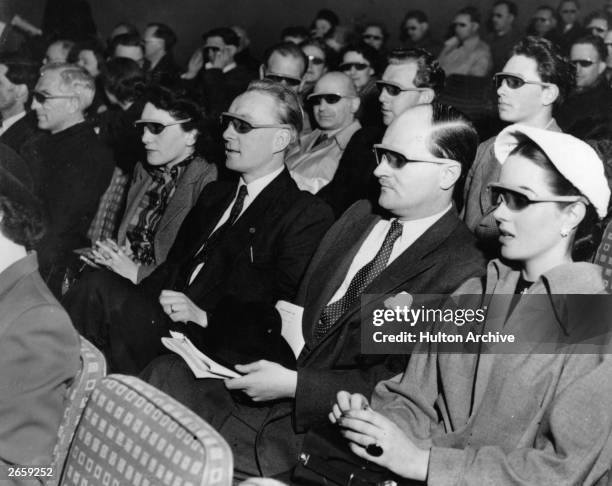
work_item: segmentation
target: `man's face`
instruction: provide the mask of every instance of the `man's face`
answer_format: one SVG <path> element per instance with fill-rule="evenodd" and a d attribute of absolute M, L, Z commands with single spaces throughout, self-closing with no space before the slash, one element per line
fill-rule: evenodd
<path fill-rule="evenodd" d="M 318 38 L 322 38 L 330 31 L 332 26 L 327 20 L 319 18 L 315 20 L 314 27 L 312 33 L 313 37 Z"/>
<path fill-rule="evenodd" d="M 536 13 L 533 18 L 535 31 L 539 36 L 543 36 L 555 28 L 556 24 L 554 17 L 553 12 L 547 9 L 536 10 Z"/>
<path fill-rule="evenodd" d="M 492 21 L 493 30 L 498 33 L 504 33 L 508 31 L 511 27 L 514 20 L 514 16 L 509 12 L 507 5 L 503 4 L 495 6 L 492 11 L 491 21 Z"/>
<path fill-rule="evenodd" d="M 391 165 L 384 159 L 375 169 L 374 174 L 378 179 L 381 187 L 381 191 L 378 202 L 381 206 L 400 218 L 410 220 L 428 216 L 433 213 L 432 208 L 438 208 L 442 197 L 441 182 L 441 177 L 445 164 L 438 164 L 423 162 L 410 162 L 398 168 Z M 410 160 L 431 160 L 437 158 L 428 150 L 426 142 L 429 138 L 431 130 L 431 110 L 427 107 L 418 107 L 405 113 L 391 124 L 385 133 L 382 141 L 382 145 L 394 147 Z"/>
<path fill-rule="evenodd" d="M 586 27 L 586 30 L 590 32 L 591 34 L 599 37 L 603 39 L 608 29 L 608 23 L 606 19 L 600 18 L 593 18 Z"/>
<path fill-rule="evenodd" d="M 317 82 L 313 91 L 313 95 L 322 94 L 335 94 L 344 96 L 334 103 L 326 101 L 325 99 L 315 97 L 314 112 L 315 119 L 322 130 L 338 130 L 351 124 L 354 120 L 358 105 L 355 101 L 355 97 L 346 92 L 346 84 L 341 82 L 334 75 L 325 75 Z"/>
<path fill-rule="evenodd" d="M 275 51 L 270 57 L 264 71 L 263 76 L 275 81 L 280 82 L 293 91 L 297 93 L 301 85 L 303 72 L 305 68 L 301 59 L 291 56 L 284 56 Z"/>
<path fill-rule="evenodd" d="M 538 115 L 545 107 L 544 90 L 549 88 L 534 84 L 526 84 L 515 89 L 510 88 L 505 81 L 497 90 L 498 98 L 498 108 L 500 120 L 513 123 L 528 122 Z M 525 81 L 542 81 L 537 71 L 537 64 L 535 60 L 522 55 L 515 55 L 509 59 L 504 67 L 502 72 L 520 75 Z"/>
<path fill-rule="evenodd" d="M 172 166 L 184 160 L 193 150 L 193 146 L 195 142 L 195 134 L 192 132 L 185 132 L 179 123 L 164 128 L 159 134 L 153 134 L 147 127 L 143 128 L 142 140 L 147 156 L 147 161 L 150 165 L 157 166 Z M 160 109 L 149 103 L 145 104 L 141 117 L 142 120 L 164 124 L 174 123 L 177 119 L 167 111 Z"/>
<path fill-rule="evenodd" d="M 222 134 L 225 142 L 226 164 L 227 168 L 242 174 L 245 179 L 253 180 L 274 170 L 273 156 L 285 147 L 279 147 L 278 143 L 279 131 L 287 129 L 279 128 L 264 128 L 254 129 L 246 133 L 238 133 L 231 122 Z M 279 124 L 277 101 L 269 95 L 255 91 L 251 91 L 238 96 L 232 103 L 228 111 L 254 124 Z"/>
<path fill-rule="evenodd" d="M 560 3 L 559 14 L 564 25 L 573 25 L 577 20 L 578 10 L 577 6 L 575 2 L 571 0 L 567 1 Z"/>
<path fill-rule="evenodd" d="M 78 111 L 78 103 L 76 97 L 60 90 L 60 73 L 57 71 L 47 71 L 42 74 L 35 88 L 36 92 L 46 95 L 47 99 L 40 103 L 35 98 L 32 102 L 32 108 L 35 112 L 37 116 L 39 128 L 55 133 L 64 129 L 72 120 L 76 111 Z"/>
<path fill-rule="evenodd" d="M 97 58 L 92 50 L 81 50 L 78 55 L 78 59 L 77 64 L 82 67 L 93 77 L 97 77 L 100 73 Z"/>
<path fill-rule="evenodd" d="M 114 54 L 115 58 L 119 57 L 132 59 L 141 67 L 143 67 L 144 61 L 144 54 L 142 46 L 135 46 L 117 45 Z"/>
<path fill-rule="evenodd" d="M 413 42 L 417 42 L 421 40 L 424 36 L 427 31 L 428 27 L 428 22 L 420 23 L 417 19 L 413 18 L 408 18 L 405 23 L 405 31 L 409 39 Z"/>
<path fill-rule="evenodd" d="M 43 60 L 43 64 L 52 63 L 66 63 L 68 55 L 68 51 L 64 48 L 61 42 L 54 42 L 48 46 L 45 56 Z"/>
<path fill-rule="evenodd" d="M 589 88 L 595 84 L 599 76 L 605 70 L 605 63 L 601 60 L 595 47 L 590 44 L 574 44 L 571 49 L 570 54 L 570 60 L 576 67 L 576 86 L 580 89 Z"/>
<path fill-rule="evenodd" d="M 6 76 L 8 72 L 8 68 L 5 64 L 0 64 L 0 112 L 4 111 L 9 110 L 14 106 L 17 101 L 17 86 L 12 83 Z"/>
<path fill-rule="evenodd" d="M 393 97 L 386 89 L 382 89 L 379 96 L 384 125 L 389 125 L 396 117 L 410 108 L 420 103 L 421 91 L 403 91 Z M 404 89 L 415 89 L 414 81 L 417 70 L 417 66 L 416 62 L 408 62 L 400 64 L 389 64 L 383 74 L 382 81 L 389 82 L 394 84 Z"/>
<path fill-rule="evenodd" d="M 225 43 L 222 38 L 217 36 L 215 36 L 206 38 L 205 43 L 206 44 L 202 47 L 206 60 L 212 64 L 218 56 L 223 55 L 227 55 L 227 51 L 228 47 Z"/>
<path fill-rule="evenodd" d="M 478 29 L 478 24 L 472 21 L 470 15 L 464 14 L 460 14 L 455 17 L 453 22 L 455 35 L 460 41 L 464 41 L 472 37 L 477 33 Z"/>
<path fill-rule="evenodd" d="M 150 59 L 156 55 L 164 50 L 164 41 L 161 39 L 154 36 L 157 30 L 157 27 L 151 26 L 146 29 L 143 36 L 144 54 L 147 59 Z"/>
<path fill-rule="evenodd" d="M 322 75 L 327 71 L 326 64 L 326 57 L 324 52 L 318 47 L 314 45 L 307 45 L 302 48 L 305 55 L 308 57 L 309 61 L 308 68 L 304 76 L 304 81 L 308 83 L 313 83 L 319 80 Z"/>
<path fill-rule="evenodd" d="M 384 35 L 380 27 L 376 26 L 370 26 L 362 33 L 362 39 L 364 43 L 369 45 L 375 49 L 380 50 L 384 42 Z"/>

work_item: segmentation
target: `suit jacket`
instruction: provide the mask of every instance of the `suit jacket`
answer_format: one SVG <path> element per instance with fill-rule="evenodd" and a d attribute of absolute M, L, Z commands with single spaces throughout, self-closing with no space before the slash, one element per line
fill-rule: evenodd
<path fill-rule="evenodd" d="M 211 117 L 219 116 L 221 112 L 228 110 L 232 102 L 237 96 L 245 91 L 251 81 L 257 77 L 255 72 L 242 65 L 237 65 L 236 67 L 226 72 L 216 68 L 206 69 L 202 68 L 195 80 L 194 90 Z"/>
<path fill-rule="evenodd" d="M 386 298 L 383 294 L 396 294 L 402 291 L 413 293 L 451 293 L 468 278 L 483 274 L 485 262 L 475 245 L 475 239 L 459 219 L 454 209 L 449 211 L 388 266 L 364 291 L 363 309 L 358 301 L 340 318 L 320 342 L 313 342 L 312 331 L 322 311 L 344 279 L 352 261 L 361 245 L 381 216 L 368 201 L 359 201 L 348 210 L 326 235 L 314 256 L 300 288 L 297 303 L 304 306 L 303 329 L 306 345 L 297 362 L 298 377 L 295 399 L 273 405 L 257 437 L 256 452 L 262 474 L 273 475 L 286 471 L 295 465 L 304 432 L 313 426 L 326 422 L 337 392 L 343 390 L 369 395 L 378 381 L 394 376 L 405 358 L 380 355 L 365 356 L 360 353 L 361 335 L 361 312 L 378 305 Z"/>
<path fill-rule="evenodd" d="M 264 357 L 296 361 L 280 334 L 281 320 L 273 306 L 279 299 L 294 301 L 303 274 L 320 240 L 333 221 L 331 209 L 315 197 L 298 189 L 285 169 L 262 191 L 211 251 L 205 265 L 185 291 L 186 295 L 209 314 L 209 324 L 206 329 L 196 326 L 189 326 L 185 329 L 201 347 L 222 361 L 229 363 L 243 363 Z M 162 289 L 170 289 L 179 284 L 195 254 L 207 239 L 236 194 L 236 183 L 216 181 L 208 186 L 184 221 L 166 261 L 141 283 L 144 290 L 157 297 Z"/>
<path fill-rule="evenodd" d="M 49 465 L 52 461 L 52 452 L 65 405 L 64 401 L 68 385 L 79 370 L 79 338 L 64 310 L 51 294 L 39 275 L 35 252 L 31 253 L 0 273 L 0 417 L 0 464 Z"/>
<path fill-rule="evenodd" d="M 585 328 L 598 324 L 604 332 L 609 326 L 609 310 L 584 312 L 572 312 L 572 303 L 582 306 L 579 300 L 560 300 L 562 294 L 603 293 L 602 269 L 589 263 L 572 263 L 559 266 L 545 273 L 518 302 L 512 311 L 508 310 L 520 273 L 497 261 L 489 263 L 486 285 L 486 320 L 479 332 L 498 331 L 503 320 L 503 333 L 515 335 L 517 342 L 523 343 L 521 352 L 512 354 L 491 350 L 487 354 L 436 353 L 436 345 L 431 345 L 428 352 L 415 354 L 404 375 L 379 384 L 373 398 L 373 405 L 397 424 L 423 447 L 431 448 L 427 483 L 432 485 L 513 484 L 560 484 L 575 485 L 608 484 L 605 472 L 610 470 L 610 449 L 612 445 L 612 416 L 609 405 L 612 400 L 612 362 L 609 349 L 600 354 L 579 344 Z M 467 282 L 456 294 L 481 294 L 484 288 L 480 282 Z M 555 352 L 550 351 L 550 344 L 567 343 Z M 533 302 L 534 294 L 541 294 L 535 308 Z M 503 319 L 491 319 L 492 314 Z"/>
<path fill-rule="evenodd" d="M 23 157 L 33 175 L 38 176 L 42 155 L 37 151 L 30 148 L 33 140 L 44 137 L 44 132 L 37 127 L 37 118 L 34 112 L 30 111 L 27 115 L 19 120 L 5 131 L 0 137 L 0 142 L 6 144 Z"/>
<path fill-rule="evenodd" d="M 138 271 L 138 281 L 147 276 L 160 264 L 164 262 L 174 242 L 175 238 L 184 219 L 196 202 L 205 185 L 217 179 L 217 170 L 215 166 L 210 164 L 200 157 L 197 157 L 188 164 L 177 183 L 175 190 L 158 224 L 153 243 L 155 254 L 155 264 L 149 265 L 141 265 Z M 128 193 L 125 212 L 121 223 L 119 227 L 117 240 L 120 245 L 125 244 L 126 231 L 137 209 L 140 202 L 147 190 L 152 179 L 149 173 L 142 164 L 138 163 L 135 168 L 131 186 Z"/>

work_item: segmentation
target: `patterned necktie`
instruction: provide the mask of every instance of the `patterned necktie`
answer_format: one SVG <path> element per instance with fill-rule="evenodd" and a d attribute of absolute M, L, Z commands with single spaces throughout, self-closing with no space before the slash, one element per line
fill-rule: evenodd
<path fill-rule="evenodd" d="M 324 143 L 329 139 L 329 137 L 326 133 L 322 133 L 316 140 L 314 144 L 313 143 L 312 148 L 315 148 Z"/>
<path fill-rule="evenodd" d="M 243 209 L 245 199 L 248 194 L 246 185 L 241 185 L 236 199 L 230 211 L 228 220 L 209 236 L 202 246 L 187 265 L 187 269 L 183 274 L 183 278 L 178 281 L 182 281 L 182 285 L 174 286 L 178 289 L 186 289 L 189 285 L 191 277 L 193 273 L 199 265 L 205 263 L 211 251 L 221 239 L 227 230 L 235 223 Z"/>
<path fill-rule="evenodd" d="M 326 306 L 321 314 L 320 319 L 315 327 L 314 334 L 315 340 L 320 340 L 336 322 L 355 302 L 361 295 L 367 286 L 385 269 L 393 248 L 395 242 L 402 234 L 402 225 L 394 219 L 381 247 L 373 259 L 361 268 L 354 276 L 344 296 L 340 299 Z"/>

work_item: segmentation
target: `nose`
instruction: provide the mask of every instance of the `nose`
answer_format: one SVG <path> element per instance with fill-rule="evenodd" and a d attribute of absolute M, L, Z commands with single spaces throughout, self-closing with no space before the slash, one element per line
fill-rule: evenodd
<path fill-rule="evenodd" d="M 506 204 L 502 199 L 492 213 L 494 218 L 497 222 L 501 222 L 508 221 L 510 212 Z"/>
<path fill-rule="evenodd" d="M 496 93 L 499 95 L 506 92 L 507 88 L 507 82 L 504 80 L 503 80 L 497 89 Z"/>
<path fill-rule="evenodd" d="M 148 143 L 149 142 L 153 139 L 154 135 L 150 132 L 148 128 L 144 127 L 143 132 L 142 138 L 141 139 L 144 144 Z"/>
<path fill-rule="evenodd" d="M 35 110 L 42 106 L 34 97 L 32 100 L 31 106 L 32 110 Z"/>
<path fill-rule="evenodd" d="M 390 96 L 388 94 L 386 89 L 381 89 L 380 92 L 378 99 L 381 103 L 382 102 L 388 101 Z"/>
<path fill-rule="evenodd" d="M 386 158 L 383 157 L 378 164 L 375 169 L 373 173 L 375 177 L 380 178 L 384 176 L 389 174 L 391 169 L 386 159 Z"/>
<path fill-rule="evenodd" d="M 227 141 L 235 139 L 236 133 L 236 132 L 232 123 L 229 123 L 227 127 L 224 131 L 222 135 L 223 139 Z"/>

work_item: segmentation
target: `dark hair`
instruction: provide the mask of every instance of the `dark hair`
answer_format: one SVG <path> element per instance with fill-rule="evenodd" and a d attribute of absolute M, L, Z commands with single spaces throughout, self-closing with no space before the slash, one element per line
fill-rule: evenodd
<path fill-rule="evenodd" d="M 383 37 L 383 44 L 387 41 L 389 37 L 389 33 L 384 24 L 380 22 L 370 22 L 365 24 L 362 30 L 362 34 L 370 27 L 374 27 L 378 28 L 381 32 Z"/>
<path fill-rule="evenodd" d="M 139 36 L 139 31 L 136 26 L 130 23 L 126 22 L 120 22 L 116 24 L 115 24 L 111 30 L 111 32 L 118 28 L 119 27 L 124 27 L 127 31 L 126 33 L 122 34 L 117 34 L 119 35 L 130 34 L 134 34 Z M 109 37 L 108 42 L 110 45 L 110 42 L 114 39 Z"/>
<path fill-rule="evenodd" d="M 493 4 L 493 8 L 494 7 L 501 5 L 505 5 L 506 6 L 509 13 L 515 17 L 517 17 L 518 13 L 518 9 L 517 4 L 510 0 L 498 0 Z"/>
<path fill-rule="evenodd" d="M 607 14 L 601 11 L 593 11 L 585 17 L 584 24 L 583 24 L 585 28 L 587 28 L 589 23 L 593 20 L 596 19 L 600 19 L 605 20 L 608 24 L 608 19 Z"/>
<path fill-rule="evenodd" d="M 471 22 L 479 23 L 480 25 L 481 20 L 481 16 L 479 10 L 476 8 L 472 6 L 467 6 L 458 11 L 456 15 L 467 15 L 471 18 Z"/>
<path fill-rule="evenodd" d="M 557 46 L 547 39 L 539 37 L 528 36 L 515 45 L 512 50 L 512 55 L 521 55 L 532 59 L 536 62 L 538 74 L 543 82 L 555 84 L 558 88 L 559 92 L 559 96 L 554 103 L 554 107 L 562 104 L 570 91 L 574 89 L 575 85 L 576 69 L 561 53 Z"/>
<path fill-rule="evenodd" d="M 582 37 L 581 37 L 572 43 L 572 47 L 575 45 L 583 44 L 587 44 L 592 46 L 597 52 L 599 56 L 599 60 L 605 62 L 607 56 L 606 47 L 602 38 L 598 36 L 592 35 L 587 35 Z"/>
<path fill-rule="evenodd" d="M 316 47 L 321 50 L 324 54 L 325 60 L 325 66 L 329 66 L 330 59 L 332 55 L 328 46 L 320 39 L 315 39 L 311 38 L 306 40 L 298 46 L 302 49 L 307 46 L 312 46 Z"/>
<path fill-rule="evenodd" d="M 322 9 L 317 12 L 314 20 L 321 19 L 325 20 L 330 23 L 332 31 L 339 23 L 339 19 L 336 13 L 329 9 Z"/>
<path fill-rule="evenodd" d="M 16 244 L 25 246 L 28 249 L 32 249 L 37 241 L 41 239 L 44 233 L 44 227 L 41 208 L 32 204 L 27 205 L 13 200 L 6 194 L 0 193 L 0 214 L 2 214 L 2 218 L 0 222 L 0 230 L 2 234 Z"/>
<path fill-rule="evenodd" d="M 405 15 L 400 25 L 400 41 L 404 42 L 409 39 L 405 26 L 407 21 L 410 19 L 414 19 L 420 23 L 428 23 L 429 21 L 428 17 L 423 11 L 419 10 L 409 10 Z"/>
<path fill-rule="evenodd" d="M 232 45 L 239 48 L 240 43 L 240 39 L 236 32 L 230 28 L 224 27 L 213 29 L 205 33 L 202 37 L 205 40 L 211 37 L 220 37 L 226 45 Z"/>
<path fill-rule="evenodd" d="M 291 42 L 282 42 L 272 46 L 265 51 L 264 56 L 264 66 L 267 68 L 268 63 L 271 57 L 274 53 L 277 53 L 284 57 L 293 57 L 301 61 L 303 65 L 302 76 L 306 72 L 308 65 L 308 59 L 302 50 L 299 46 Z"/>
<path fill-rule="evenodd" d="M 575 186 L 562 175 L 539 145 L 524 134 L 516 132 L 512 135 L 517 139 L 517 146 L 511 151 L 509 155 L 519 155 L 529 160 L 537 166 L 546 171 L 547 177 L 546 182 L 550 189 L 553 195 L 564 196 L 578 196 L 582 194 Z M 585 216 L 578 226 L 576 232 L 574 243 L 574 250 L 579 251 L 584 251 L 582 247 L 588 241 L 590 242 L 595 237 L 594 230 L 599 219 L 596 210 L 592 204 L 587 204 L 587 208 Z M 563 206 L 569 203 L 556 203 Z"/>
<path fill-rule="evenodd" d="M 281 40 L 284 40 L 285 37 L 295 37 L 300 38 L 304 40 L 308 39 L 310 34 L 308 29 L 303 26 L 290 26 L 284 28 L 281 32 Z"/>
<path fill-rule="evenodd" d="M 165 50 L 169 52 L 177 42 L 177 36 L 171 28 L 165 24 L 161 23 L 151 23 L 146 27 L 155 27 L 156 29 L 153 35 L 155 37 L 163 40 Z"/>
<path fill-rule="evenodd" d="M 112 40 L 109 46 L 109 55 L 113 56 L 118 45 L 127 46 L 138 47 L 143 48 L 142 44 L 142 40 L 138 33 L 126 33 L 115 36 Z"/>
<path fill-rule="evenodd" d="M 27 87 L 29 92 L 31 93 L 37 83 L 39 76 L 39 64 L 16 54 L 12 54 L 8 55 L 0 56 L 0 64 L 4 64 L 7 68 L 7 71 L 5 75 L 10 82 L 16 85 L 25 84 Z"/>
<path fill-rule="evenodd" d="M 445 79 L 445 73 L 434 56 L 426 50 L 417 48 L 415 49 L 396 49 L 391 52 L 389 56 L 389 64 L 399 64 L 409 62 L 416 62 L 417 66 L 417 71 L 415 75 L 414 83 L 415 87 L 432 89 L 436 95 L 440 93 L 444 87 Z"/>
<path fill-rule="evenodd" d="M 108 92 L 116 97 L 119 102 L 133 102 L 142 96 L 145 90 L 146 84 L 144 72 L 134 60 L 127 58 L 115 58 L 108 61 L 103 70 L 101 79 L 104 87 Z"/>
<path fill-rule="evenodd" d="M 433 128 L 428 141 L 427 147 L 431 154 L 439 158 L 445 158 L 457 161 L 461 166 L 461 175 L 455 185 L 454 190 L 454 197 L 458 208 L 462 207 L 462 197 L 464 184 L 468 170 L 474 160 L 479 143 L 478 134 L 473 124 L 465 115 L 455 108 L 449 105 L 432 102 L 432 122 Z"/>
<path fill-rule="evenodd" d="M 145 95 L 145 101 L 152 104 L 157 108 L 168 112 L 171 116 L 177 120 L 182 119 L 190 119 L 190 121 L 181 123 L 181 127 L 185 131 L 197 130 L 199 134 L 202 132 L 203 115 L 201 107 L 190 98 L 186 96 L 182 90 L 174 89 L 164 86 L 156 85 L 149 87 Z"/>
<path fill-rule="evenodd" d="M 340 56 L 340 63 L 347 52 L 355 52 L 361 55 L 365 59 L 367 60 L 370 65 L 374 70 L 375 74 L 381 73 L 381 65 L 382 63 L 377 50 L 367 44 L 359 43 L 347 47 L 341 51 Z"/>
<path fill-rule="evenodd" d="M 303 127 L 303 111 L 298 97 L 294 92 L 281 84 L 264 79 L 252 81 L 245 92 L 250 92 L 255 91 L 263 93 L 273 98 L 277 101 L 278 111 L 278 122 L 284 124 L 288 124 L 292 126 L 295 131 L 292 135 L 292 142 L 296 140 Z"/>
<path fill-rule="evenodd" d="M 77 63 L 78 59 L 78 55 L 81 51 L 88 50 L 92 51 L 96 59 L 99 71 L 102 71 L 106 58 L 103 47 L 101 45 L 98 41 L 93 39 L 89 39 L 78 43 L 74 46 L 69 54 L 68 58 L 68 62 Z"/>
<path fill-rule="evenodd" d="M 549 11 L 551 13 L 552 17 L 556 19 L 556 12 L 554 8 L 549 5 L 539 5 L 541 6 L 537 7 L 536 12 L 538 11 L 545 10 Z"/>

